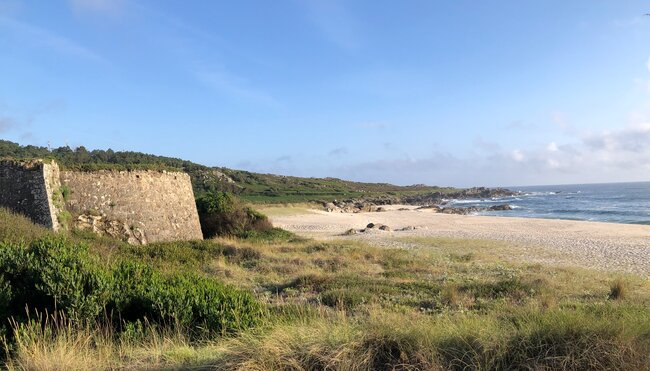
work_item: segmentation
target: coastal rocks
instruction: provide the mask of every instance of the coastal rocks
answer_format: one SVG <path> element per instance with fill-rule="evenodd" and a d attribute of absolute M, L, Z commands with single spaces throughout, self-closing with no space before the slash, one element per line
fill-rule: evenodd
<path fill-rule="evenodd" d="M 408 226 L 398 229 L 395 230 L 397 231 L 412 231 L 420 228 L 417 227 L 415 226 Z"/>
<path fill-rule="evenodd" d="M 390 231 L 391 229 L 389 226 L 382 224 L 369 223 L 366 227 L 366 229 L 376 229 L 386 231 Z"/>
<path fill-rule="evenodd" d="M 359 230 L 355 229 L 352 228 L 345 231 L 342 235 L 347 236 L 355 235 L 359 233 Z"/>
<path fill-rule="evenodd" d="M 420 207 L 417 209 L 426 209 L 431 210 L 436 213 L 451 214 L 462 215 L 466 215 L 479 212 L 492 211 L 507 211 L 513 209 L 511 205 L 505 204 L 495 205 L 487 207 L 479 207 L 475 206 L 469 207 L 442 207 L 435 205 L 429 205 Z"/>
<path fill-rule="evenodd" d="M 427 205 L 432 206 L 423 206 L 423 208 L 434 209 L 435 212 L 443 212 L 446 208 L 441 207 L 450 200 L 477 199 L 493 199 L 520 194 L 503 188 L 492 188 L 477 187 L 450 192 L 446 192 L 440 191 L 409 196 L 405 196 L 391 195 L 367 198 L 327 201 L 320 202 L 326 212 L 345 213 L 376 212 L 386 211 L 384 205 L 395 205 L 402 204 L 418 206 Z M 479 211 L 485 211 L 508 210 L 505 206 L 497 205 L 503 209 L 484 209 L 468 210 L 467 213 Z M 464 211 L 453 211 L 457 208 L 453 208 L 444 213 L 464 213 Z M 398 210 L 410 210 L 407 208 L 402 208 Z"/>
<path fill-rule="evenodd" d="M 436 213 L 438 213 L 442 211 L 443 210 L 440 206 L 436 205 L 425 205 L 417 208 L 416 210 L 419 210 L 424 209 L 431 210 Z"/>
<path fill-rule="evenodd" d="M 405 197 L 403 197 L 400 201 L 405 204 L 416 205 L 429 205 L 440 204 L 449 199 L 489 199 L 514 196 L 520 193 L 503 188 L 495 188 L 475 187 L 452 192 L 435 192 Z"/>
<path fill-rule="evenodd" d="M 498 205 L 492 206 L 488 208 L 488 211 L 508 211 L 513 209 L 513 207 L 511 205 L 507 204 L 501 204 L 503 205 Z"/>
<path fill-rule="evenodd" d="M 342 213 L 348 213 L 371 212 L 382 212 L 386 210 L 384 208 L 372 202 L 366 201 L 359 201 L 349 200 L 341 201 L 335 200 L 332 202 L 322 202 L 323 207 L 327 212 Z"/>
<path fill-rule="evenodd" d="M 360 233 L 367 233 L 373 231 L 384 231 L 388 232 L 392 230 L 391 229 L 390 227 L 384 224 L 378 223 L 370 223 L 363 229 L 349 229 L 342 233 L 343 236 L 349 236 L 356 235 Z"/>
<path fill-rule="evenodd" d="M 366 228 L 360 229 L 349 229 L 342 233 L 341 236 L 353 236 L 362 234 L 366 233 L 370 233 L 374 231 L 380 231 L 389 232 L 394 231 L 387 225 L 379 223 L 369 223 Z M 405 232 L 417 230 L 424 227 L 412 226 L 407 226 L 402 228 L 396 229 L 393 230 L 399 232 Z M 423 228 L 426 229 L 426 227 Z"/>

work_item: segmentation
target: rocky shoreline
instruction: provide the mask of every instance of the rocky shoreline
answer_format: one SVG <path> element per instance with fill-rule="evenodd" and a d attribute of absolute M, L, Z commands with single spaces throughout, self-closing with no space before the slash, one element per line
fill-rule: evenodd
<path fill-rule="evenodd" d="M 478 207 L 474 206 L 470 207 L 441 207 L 437 205 L 425 206 L 418 207 L 417 209 L 428 209 L 432 211 L 437 213 L 450 214 L 463 215 L 467 215 L 478 212 L 491 211 L 508 211 L 514 208 L 508 204 L 501 204 L 487 207 Z"/>
<path fill-rule="evenodd" d="M 491 199 L 518 195 L 520 193 L 503 188 L 495 188 L 476 187 L 453 192 L 436 192 L 418 195 L 408 196 L 387 196 L 378 198 L 362 199 L 335 200 L 332 202 L 321 202 L 322 206 L 327 212 L 344 213 L 375 212 L 381 212 L 386 210 L 383 206 L 390 205 L 397 205 L 401 204 L 406 205 L 417 206 L 441 213 L 465 215 L 477 212 L 486 211 L 503 211 L 512 210 L 511 206 L 506 204 L 490 206 L 491 207 L 444 207 L 444 204 L 450 199 Z"/>

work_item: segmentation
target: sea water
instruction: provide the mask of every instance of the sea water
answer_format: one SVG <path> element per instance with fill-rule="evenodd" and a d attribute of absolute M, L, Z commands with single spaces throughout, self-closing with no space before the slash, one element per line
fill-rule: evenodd
<path fill-rule="evenodd" d="M 510 204 L 515 209 L 508 211 L 479 212 L 479 215 L 560 219 L 595 221 L 622 223 L 650 224 L 650 182 L 636 182 L 631 183 L 589 184 L 544 186 L 506 187 L 511 190 L 521 192 L 518 196 L 487 199 L 459 200 L 450 200 L 449 204 L 455 207 L 474 206 L 488 206 L 502 204 Z"/>

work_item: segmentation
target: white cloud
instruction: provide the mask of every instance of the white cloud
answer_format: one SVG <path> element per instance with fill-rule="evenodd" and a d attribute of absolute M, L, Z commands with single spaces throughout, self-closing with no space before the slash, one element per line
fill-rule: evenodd
<path fill-rule="evenodd" d="M 568 128 L 568 124 L 566 116 L 563 112 L 554 112 L 551 114 L 551 118 L 552 122 L 560 128 L 564 130 Z"/>
<path fill-rule="evenodd" d="M 517 150 L 513 150 L 511 155 L 513 160 L 517 162 L 522 162 L 525 160 L 525 156 L 522 150 L 516 149 Z"/>
<path fill-rule="evenodd" d="M 106 60 L 93 51 L 81 45 L 70 39 L 66 38 L 46 29 L 42 28 L 26 23 L 0 16 L 0 28 L 5 28 L 10 32 L 20 36 L 30 43 L 36 45 L 42 46 L 60 53 L 79 58 L 105 63 Z"/>
<path fill-rule="evenodd" d="M 640 88 L 644 91 L 650 93 L 650 79 L 645 79 L 635 78 L 634 81 L 635 85 Z"/>
<path fill-rule="evenodd" d="M 618 152 L 623 153 L 629 152 L 634 153 L 650 153 L 650 123 L 639 123 L 617 131 L 605 131 L 587 136 L 584 140 L 585 144 L 590 148 L 596 151 Z"/>
<path fill-rule="evenodd" d="M 221 69 L 214 69 L 210 70 L 201 70 L 194 73 L 197 79 L 206 86 L 221 94 L 234 98 L 264 105 L 275 108 L 279 106 L 278 102 L 271 96 L 265 92 L 255 88 L 244 78 Z"/>
<path fill-rule="evenodd" d="M 640 122 L 623 128 L 577 136 L 572 143 L 560 144 L 554 141 L 540 146 L 510 150 L 495 146 L 464 154 L 436 153 L 424 158 L 411 158 L 402 154 L 395 154 L 393 159 L 384 159 L 335 168 L 332 175 L 345 178 L 402 184 L 423 183 L 439 185 L 471 186 L 475 185 L 496 186 L 577 183 L 628 181 L 650 181 L 650 122 Z"/>
<path fill-rule="evenodd" d="M 553 159 L 547 159 L 547 164 L 550 169 L 556 169 L 561 167 L 561 163 L 557 160 Z"/>

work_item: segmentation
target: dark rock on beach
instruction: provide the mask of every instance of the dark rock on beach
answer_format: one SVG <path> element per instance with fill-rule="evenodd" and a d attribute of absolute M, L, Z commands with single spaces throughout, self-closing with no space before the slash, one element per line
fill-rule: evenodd
<path fill-rule="evenodd" d="M 417 209 L 426 209 L 431 210 L 437 213 L 449 214 L 466 215 L 473 213 L 479 212 L 490 211 L 504 211 L 513 210 L 512 205 L 504 204 L 487 207 L 479 207 L 475 206 L 469 207 L 440 207 L 436 205 L 424 206 Z"/>

